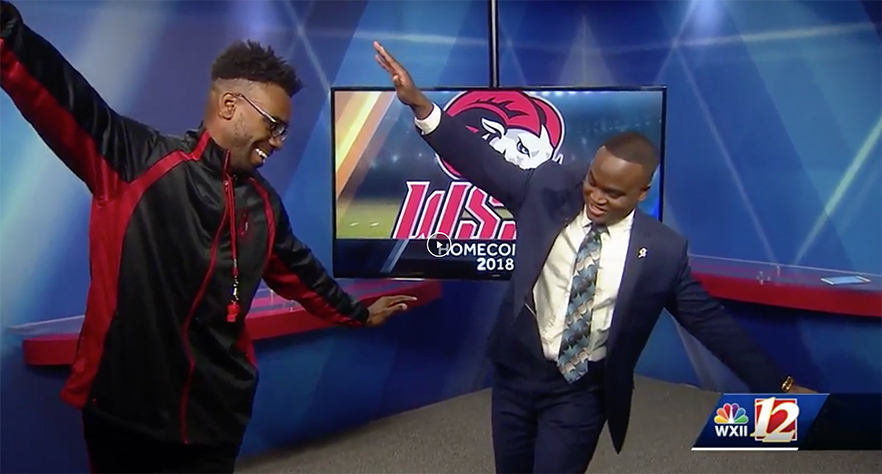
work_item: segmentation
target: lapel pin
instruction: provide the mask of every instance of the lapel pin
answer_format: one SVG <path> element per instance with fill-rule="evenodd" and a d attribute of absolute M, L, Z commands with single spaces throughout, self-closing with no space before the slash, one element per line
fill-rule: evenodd
<path fill-rule="evenodd" d="M 644 247 L 643 247 L 639 249 L 637 257 L 640 259 L 645 258 L 647 254 L 647 249 Z"/>

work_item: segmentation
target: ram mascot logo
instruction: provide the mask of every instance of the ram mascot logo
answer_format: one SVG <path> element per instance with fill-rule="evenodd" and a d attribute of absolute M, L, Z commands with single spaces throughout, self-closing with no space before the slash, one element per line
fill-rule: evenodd
<path fill-rule="evenodd" d="M 564 136 L 564 123 L 562 115 L 552 103 L 543 98 L 515 90 L 493 91 L 476 90 L 463 92 L 452 99 L 444 108 L 449 115 L 454 116 L 470 130 L 477 133 L 495 149 L 504 155 L 505 159 L 523 169 L 533 169 L 547 161 L 561 163 L 563 157 L 558 151 Z M 462 179 L 458 172 L 441 157 L 436 155 L 436 159 L 443 170 L 453 179 Z"/>

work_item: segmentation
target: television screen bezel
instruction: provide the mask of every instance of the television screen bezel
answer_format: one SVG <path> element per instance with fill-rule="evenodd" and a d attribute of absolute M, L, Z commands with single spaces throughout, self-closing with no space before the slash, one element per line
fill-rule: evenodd
<path fill-rule="evenodd" d="M 667 122 L 667 85 L 627 86 L 557 86 L 526 86 L 518 87 L 510 86 L 500 87 L 478 86 L 444 86 L 419 88 L 424 92 L 452 92 L 456 93 L 480 90 L 539 92 L 617 92 L 637 92 L 646 91 L 662 93 L 661 132 L 659 147 L 659 160 L 658 173 L 660 173 L 658 184 L 659 197 L 658 204 L 658 220 L 663 220 L 664 211 L 665 153 Z M 489 275 L 485 278 L 433 278 L 385 276 L 379 275 L 375 277 L 365 276 L 351 277 L 338 275 L 337 270 L 338 252 L 336 244 L 338 240 L 337 233 L 336 176 L 337 172 L 336 161 L 336 129 L 335 98 L 336 92 L 395 92 L 395 88 L 390 86 L 331 86 L 329 94 L 331 180 L 330 184 L 331 204 L 331 258 L 330 273 L 336 278 L 343 278 L 369 280 L 426 280 L 449 281 L 507 281 L 511 278 L 500 275 Z"/>

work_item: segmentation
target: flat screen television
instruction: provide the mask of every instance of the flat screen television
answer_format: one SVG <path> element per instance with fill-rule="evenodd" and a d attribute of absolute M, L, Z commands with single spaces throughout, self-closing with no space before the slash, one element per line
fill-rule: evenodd
<path fill-rule="evenodd" d="M 493 197 L 464 180 L 443 162 L 419 135 L 411 110 L 399 102 L 392 88 L 338 87 L 331 89 L 333 177 L 333 274 L 340 278 L 401 278 L 455 280 L 507 280 L 513 272 L 516 252 L 530 249 L 516 249 L 516 226 L 509 213 Z M 508 159 L 527 169 L 548 162 L 560 164 L 576 160 L 590 161 L 603 141 L 616 133 L 634 129 L 651 139 L 664 159 L 666 88 L 654 87 L 489 89 L 485 88 L 436 88 L 424 90 L 428 98 L 478 132 Z M 662 165 L 658 168 L 649 196 L 642 203 L 640 209 L 661 219 L 662 208 Z"/>

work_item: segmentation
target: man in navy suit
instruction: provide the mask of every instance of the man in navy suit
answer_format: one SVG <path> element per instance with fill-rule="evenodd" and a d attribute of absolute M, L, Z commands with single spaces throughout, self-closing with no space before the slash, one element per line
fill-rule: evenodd
<path fill-rule="evenodd" d="M 627 132 L 609 138 L 597 152 L 590 165 L 545 163 L 533 169 L 523 169 L 509 162 L 480 137 L 427 99 L 416 87 L 405 69 L 378 42 L 376 60 L 390 75 L 400 101 L 413 109 L 417 126 L 430 146 L 466 179 L 502 202 L 517 220 L 517 262 L 488 345 L 495 372 L 492 396 L 492 429 L 497 473 L 585 473 L 603 426 L 607 421 L 615 450 L 620 453 L 628 426 L 635 365 L 663 309 L 667 309 L 685 328 L 757 392 L 808 391 L 799 387 L 744 333 L 690 273 L 686 239 L 636 207 L 646 196 L 659 160 L 653 144 L 639 133 Z"/>

